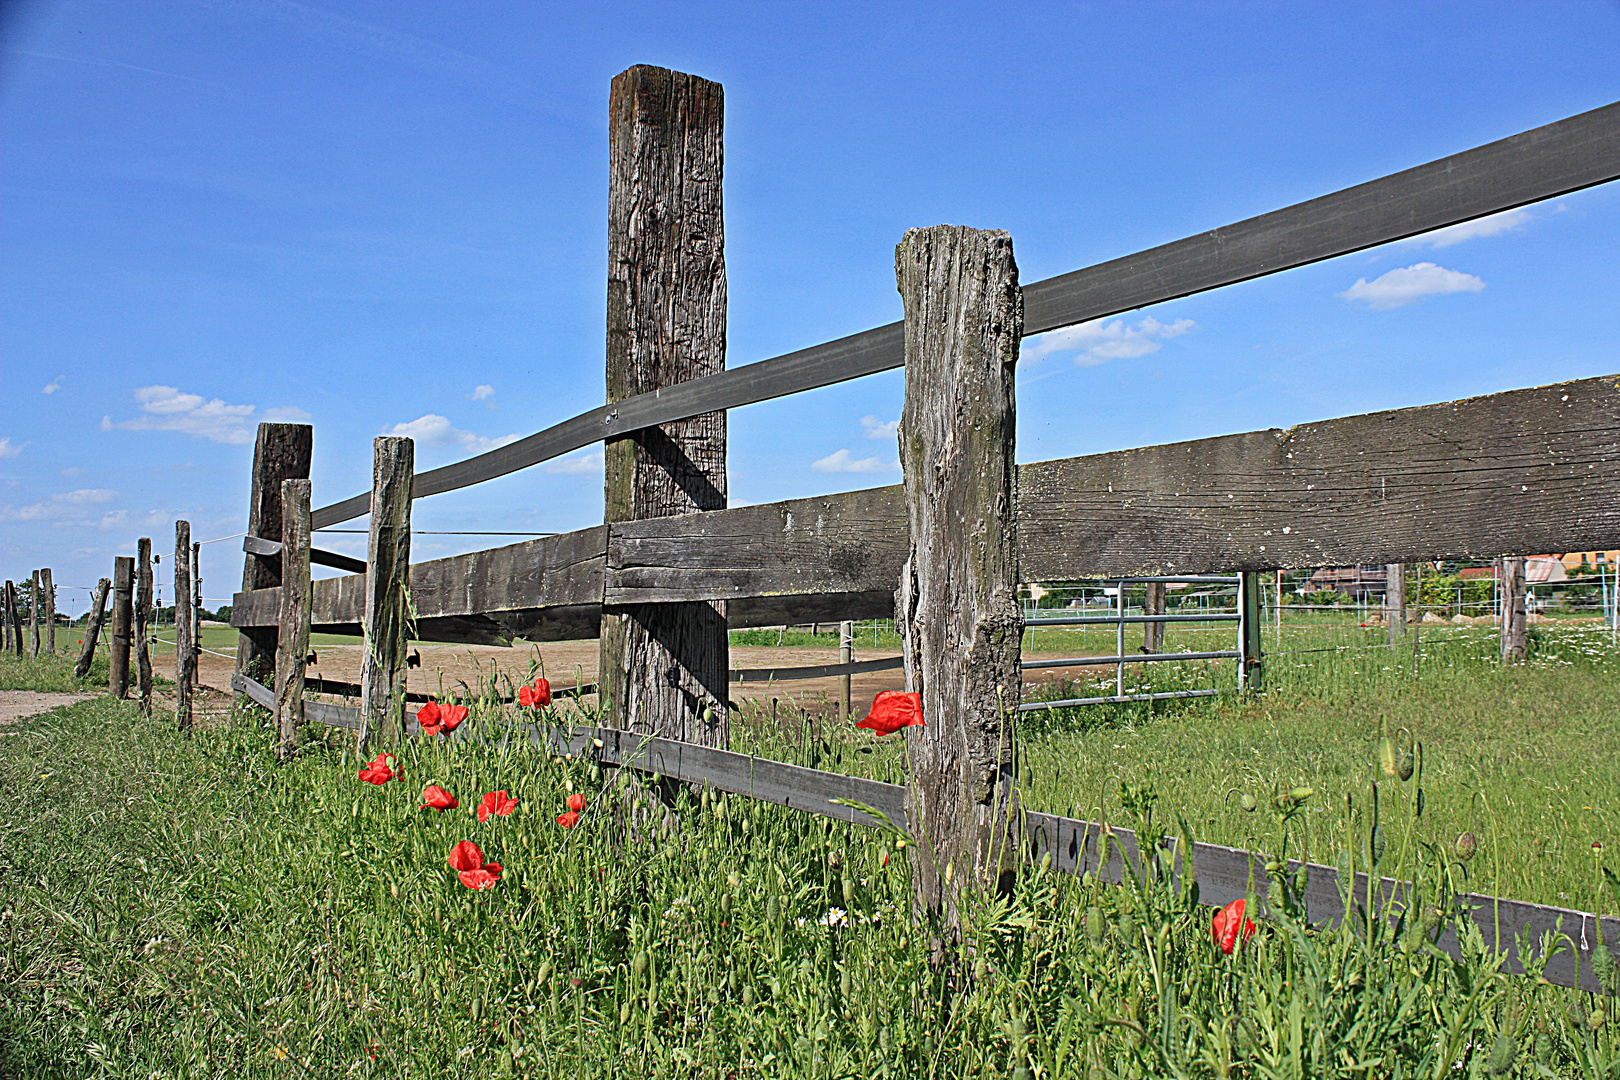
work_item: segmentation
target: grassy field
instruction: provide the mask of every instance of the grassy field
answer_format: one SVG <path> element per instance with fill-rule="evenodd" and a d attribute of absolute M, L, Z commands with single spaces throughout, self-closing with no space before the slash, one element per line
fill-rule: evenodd
<path fill-rule="evenodd" d="M 908 911 L 910 857 L 895 837 L 730 798 L 656 809 L 638 781 L 509 743 L 491 726 L 483 743 L 414 742 L 400 752 L 397 780 L 362 784 L 342 740 L 311 731 L 296 763 L 276 765 L 262 713 L 249 709 L 187 738 L 105 697 L 47 714 L 0 737 L 0 778 L 10 811 L 0 827 L 0 1077 L 582 1076 L 761 1077 L 1535 1076 L 1616 1077 L 1620 1062 L 1614 1001 L 1505 976 L 1480 954 L 1455 963 L 1423 948 L 1421 929 L 1306 931 L 1281 911 L 1230 957 L 1211 944 L 1209 910 L 1160 881 L 1111 888 L 1031 868 L 1011 898 L 971 898 L 963 948 L 947 948 Z M 1343 846 L 1365 861 L 1369 822 L 1342 810 L 1346 793 L 1364 808 L 1374 779 L 1385 788 L 1387 859 L 1443 884 L 1417 857 L 1466 826 L 1485 837 L 1463 883 L 1588 895 L 1596 868 L 1586 837 L 1613 835 L 1615 653 L 1586 633 L 1541 630 L 1533 664 L 1501 671 L 1484 632 L 1429 639 L 1413 682 L 1410 650 L 1337 651 L 1365 641 L 1359 628 L 1332 624 L 1284 635 L 1307 668 L 1272 661 L 1270 690 L 1254 700 L 1070 710 L 1025 723 L 1026 797 L 1032 806 L 1174 825 L 1182 815 L 1198 836 L 1315 853 Z M 893 745 L 801 715 L 768 730 L 757 715 L 738 726 L 738 743 L 889 777 L 901 765 Z M 1424 742 L 1424 772 L 1404 785 L 1376 771 L 1380 719 Z M 503 872 L 490 890 L 467 889 L 445 861 L 458 840 L 473 840 Z M 66 662 L 0 660 L 0 686 L 72 687 Z M 1158 685 L 1231 675 L 1164 664 L 1142 668 Z M 518 800 L 512 816 L 471 817 L 483 792 L 506 789 Z M 1305 783 L 1318 790 L 1284 815 L 1265 812 L 1272 792 Z M 462 805 L 442 814 L 419 806 L 425 785 L 442 784 Z M 571 791 L 588 800 L 577 827 L 557 822 Z M 1411 787 L 1429 792 L 1425 816 L 1410 822 Z M 477 705 L 471 726 L 493 724 L 494 706 Z"/>

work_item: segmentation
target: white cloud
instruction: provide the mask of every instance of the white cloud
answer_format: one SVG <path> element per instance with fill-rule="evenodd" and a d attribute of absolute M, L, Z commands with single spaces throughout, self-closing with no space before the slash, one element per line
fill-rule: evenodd
<path fill-rule="evenodd" d="M 1348 302 L 1362 302 L 1372 309 L 1388 309 L 1409 304 L 1425 296 L 1463 292 L 1480 292 L 1487 284 L 1477 276 L 1444 268 L 1430 262 L 1420 262 L 1409 267 L 1392 269 L 1369 283 L 1364 277 L 1344 292 L 1337 294 Z"/>
<path fill-rule="evenodd" d="M 495 395 L 495 389 L 490 385 L 486 384 L 482 384 L 475 387 L 472 392 L 467 395 L 467 400 L 478 401 L 483 401 L 487 400 L 493 402 Z"/>
<path fill-rule="evenodd" d="M 25 442 L 19 445 L 13 445 L 9 437 L 0 438 L 0 459 L 7 459 L 19 457 L 26 446 L 30 445 L 30 442 Z"/>
<path fill-rule="evenodd" d="M 41 392 L 46 395 L 50 395 L 60 388 L 63 376 L 59 375 L 54 380 L 43 387 Z"/>
<path fill-rule="evenodd" d="M 496 438 L 483 438 L 469 431 L 455 428 L 445 416 L 434 414 L 427 414 L 410 422 L 397 424 L 385 434 L 393 436 L 408 437 L 420 444 L 442 446 L 460 446 L 477 453 L 486 452 L 519 440 L 524 436 L 515 433 Z"/>
<path fill-rule="evenodd" d="M 604 455 L 602 451 L 591 451 L 576 457 L 553 460 L 543 465 L 543 469 L 548 473 L 562 475 L 580 475 L 599 474 L 604 467 Z"/>
<path fill-rule="evenodd" d="M 144 415 L 125 421 L 114 421 L 109 417 L 103 417 L 102 430 L 149 431 L 177 432 L 227 444 L 247 444 L 253 442 L 257 422 L 307 422 L 310 415 L 297 408 L 272 408 L 259 413 L 255 405 L 230 405 L 217 398 L 207 401 L 200 395 L 184 393 L 173 387 L 154 385 L 137 389 L 133 394 Z"/>
<path fill-rule="evenodd" d="M 80 489 L 73 491 L 53 494 L 46 500 L 19 507 L 5 506 L 0 508 L 0 520 L 28 522 L 61 522 L 79 524 L 88 524 L 87 514 L 96 506 L 112 501 L 118 497 L 119 492 L 108 489 Z"/>
<path fill-rule="evenodd" d="M 1129 326 L 1123 319 L 1097 320 L 1035 336 L 1023 342 L 1021 360 L 1038 361 L 1054 353 L 1075 351 L 1075 364 L 1090 367 L 1114 359 L 1130 359 L 1158 352 L 1163 341 L 1183 335 L 1196 327 L 1195 320 L 1181 318 L 1167 324 L 1148 316 Z"/>
<path fill-rule="evenodd" d="M 868 439 L 892 439 L 896 437 L 900 422 L 898 418 L 892 421 L 882 423 L 876 415 L 868 415 L 859 419 Z"/>
<path fill-rule="evenodd" d="M 811 470 L 822 473 L 839 473 L 868 474 L 894 471 L 900 467 L 898 461 L 886 462 L 876 456 L 863 459 L 853 459 L 849 449 L 840 449 L 834 453 L 812 463 Z"/>
<path fill-rule="evenodd" d="M 62 469 L 60 475 L 66 478 L 73 478 L 81 475 L 85 470 L 81 467 L 74 466 Z"/>
<path fill-rule="evenodd" d="M 1410 242 L 1436 248 L 1444 248 L 1472 239 L 1492 236 L 1520 229 L 1532 219 L 1532 215 L 1527 211 L 1520 209 L 1502 212 L 1440 229 L 1411 238 Z"/>

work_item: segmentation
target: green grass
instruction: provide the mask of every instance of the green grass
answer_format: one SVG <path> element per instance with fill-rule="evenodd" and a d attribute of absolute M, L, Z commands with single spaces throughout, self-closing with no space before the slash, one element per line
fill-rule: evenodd
<path fill-rule="evenodd" d="M 486 743 L 413 743 L 401 751 L 401 778 L 378 788 L 358 781 L 341 733 L 311 732 L 296 762 L 277 765 L 263 713 L 253 708 L 182 738 L 165 716 L 142 721 L 132 704 L 101 698 L 30 721 L 0 740 L 0 934 L 0 1077 L 431 1076 L 819 1077 L 1478 1076 L 1611 1076 L 1620 1065 L 1613 1002 L 1502 975 L 1477 949 L 1455 964 L 1422 948 L 1419 928 L 1307 931 L 1280 911 L 1231 959 L 1210 945 L 1209 910 L 1161 880 L 1114 888 L 1030 867 L 1010 899 L 968 896 L 964 949 L 934 950 L 935 929 L 909 914 L 909 851 L 890 836 L 740 799 L 689 800 L 654 814 L 638 780 L 529 749 L 484 726 Z M 1491 791 L 1541 784 L 1612 747 L 1610 651 L 1546 634 L 1530 667 L 1501 672 L 1470 637 L 1425 646 L 1424 675 L 1368 669 L 1362 659 L 1400 651 L 1319 655 L 1295 676 L 1276 663 L 1273 688 L 1254 702 L 1071 711 L 1026 732 L 1028 800 L 1055 809 L 1095 807 L 1131 826 L 1186 816 L 1201 839 L 1230 827 L 1291 855 L 1332 842 L 1364 854 L 1368 822 L 1341 812 L 1345 792 L 1365 808 L 1372 780 L 1382 780 L 1388 824 L 1409 818 L 1399 783 L 1372 772 L 1379 712 L 1423 738 L 1429 808 L 1411 837 L 1394 831 L 1387 863 L 1413 868 L 1430 898 L 1445 903 L 1445 872 L 1417 858 L 1419 840 L 1445 845 L 1454 824 L 1440 805 L 1476 783 Z M 797 713 L 768 729 L 756 712 L 739 723 L 735 742 L 893 779 L 896 747 Z M 492 891 L 464 889 L 444 860 L 460 839 L 474 839 L 505 871 Z M 1318 792 L 1284 815 L 1244 814 L 1226 788 L 1263 794 L 1318 777 Z M 1497 860 L 1532 810 L 1494 805 L 1497 823 L 1469 872 Z M 515 815 L 479 824 L 466 810 L 494 788 L 518 797 Z M 417 808 L 426 783 L 446 786 L 464 805 L 443 815 Z M 1549 859 L 1591 877 L 1594 862 L 1572 834 Z M 569 789 L 589 795 L 586 817 L 571 831 L 555 823 Z M 0 678 L 54 683 L 60 675 L 26 661 Z M 496 706 L 482 703 L 469 726 L 491 724 Z"/>

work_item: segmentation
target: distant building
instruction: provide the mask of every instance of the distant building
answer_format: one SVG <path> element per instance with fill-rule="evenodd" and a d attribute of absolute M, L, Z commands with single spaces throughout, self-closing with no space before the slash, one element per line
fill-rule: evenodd
<path fill-rule="evenodd" d="M 1308 580 L 1303 591 L 1334 591 L 1346 594 L 1357 600 L 1365 599 L 1369 594 L 1382 595 L 1386 588 L 1386 568 L 1380 565 L 1318 569 Z"/>
<path fill-rule="evenodd" d="M 1602 567 L 1606 573 L 1612 570 L 1620 560 L 1620 551 L 1595 551 L 1566 553 L 1546 556 L 1560 561 L 1567 572 L 1573 573 L 1583 566 L 1593 569 Z"/>
<path fill-rule="evenodd" d="M 1566 565 L 1557 555 L 1526 557 L 1526 583 L 1532 585 L 1553 583 L 1567 581 Z M 1480 580 L 1495 580 L 1499 574 L 1497 564 L 1483 567 L 1460 568 L 1457 575 L 1465 581 Z"/>

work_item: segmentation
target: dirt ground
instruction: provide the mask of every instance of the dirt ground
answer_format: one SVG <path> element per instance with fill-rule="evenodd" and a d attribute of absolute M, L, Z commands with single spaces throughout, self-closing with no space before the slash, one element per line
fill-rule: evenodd
<path fill-rule="evenodd" d="M 541 664 L 555 691 L 595 682 L 599 643 L 590 640 L 520 645 L 510 647 L 413 643 L 422 663 L 407 672 L 407 690 L 428 695 L 455 689 L 459 680 L 475 687 L 500 672 L 509 673 L 515 685 L 525 680 L 532 659 Z M 779 682 L 732 682 L 730 692 L 733 702 L 781 700 L 812 708 L 837 701 L 840 680 L 833 677 Z M 838 663 L 838 649 L 809 647 L 733 646 L 730 655 L 733 669 L 812 666 Z M 339 682 L 358 683 L 362 649 L 361 645 L 317 645 L 315 661 L 308 674 Z M 905 688 L 902 669 L 855 675 L 852 679 L 852 710 L 863 716 L 878 691 Z M 215 653 L 204 653 L 199 675 L 203 684 L 228 692 L 234 660 Z M 1099 671 L 1103 668 L 1059 668 L 1030 673 L 1029 682 Z M 856 660 L 870 660 L 900 655 L 895 650 L 856 649 Z M 1054 655 L 1028 653 L 1026 660 Z"/>
<path fill-rule="evenodd" d="M 42 692 L 23 690 L 0 690 L 0 727 L 11 725 L 19 721 L 51 710 L 60 706 L 74 704 L 88 699 L 94 695 L 57 692 Z"/>

